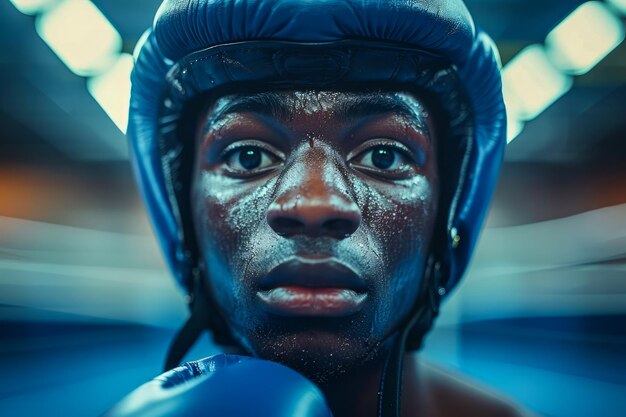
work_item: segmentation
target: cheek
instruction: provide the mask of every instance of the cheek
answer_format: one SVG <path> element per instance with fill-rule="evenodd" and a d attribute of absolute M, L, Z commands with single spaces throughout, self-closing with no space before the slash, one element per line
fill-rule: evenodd
<path fill-rule="evenodd" d="M 259 238 L 259 232 L 266 224 L 265 217 L 274 180 L 265 181 L 261 183 L 239 183 L 235 185 L 229 178 L 207 171 L 201 171 L 194 181 L 193 198 L 194 216 L 197 239 L 211 279 L 211 284 L 220 294 L 230 293 L 236 302 L 245 284 L 241 279 L 248 264 L 263 243 Z"/>
<path fill-rule="evenodd" d="M 380 244 L 374 245 L 384 252 L 385 264 L 394 265 L 398 263 L 399 258 L 406 257 L 410 254 L 418 256 L 425 248 L 430 240 L 436 214 L 436 201 L 437 197 L 432 183 L 425 176 L 417 176 L 411 179 L 395 184 L 370 184 L 358 186 L 359 192 L 359 204 L 363 209 L 363 225 L 370 229 L 369 234 L 378 240 Z"/>
<path fill-rule="evenodd" d="M 366 186 L 368 192 L 362 193 L 363 199 L 360 203 L 365 209 L 363 215 L 364 225 L 370 229 L 367 234 L 370 235 L 371 247 L 377 252 L 382 264 L 385 265 L 385 272 L 380 281 L 379 303 L 373 325 L 375 331 L 385 329 L 399 321 L 413 306 L 420 287 L 424 263 L 432 236 L 437 210 L 437 188 L 436 179 L 432 181 L 423 176 L 417 176 L 411 179 L 391 185 L 377 183 Z"/>
<path fill-rule="evenodd" d="M 429 242 L 434 224 L 436 209 L 436 199 L 431 182 L 425 176 L 417 176 L 411 179 L 401 182 L 394 186 L 379 191 L 389 203 L 386 207 L 375 206 L 378 210 L 377 217 L 382 219 L 377 225 L 381 232 L 381 236 L 387 240 L 385 245 L 389 250 L 389 256 L 400 257 L 410 254 L 418 255 L 422 252 Z"/>

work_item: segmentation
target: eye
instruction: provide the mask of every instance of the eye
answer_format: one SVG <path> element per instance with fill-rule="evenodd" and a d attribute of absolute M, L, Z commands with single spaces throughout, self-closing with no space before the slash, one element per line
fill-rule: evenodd
<path fill-rule="evenodd" d="M 402 161 L 402 157 L 398 151 L 389 146 L 377 146 L 363 153 L 357 157 L 357 161 L 355 161 L 361 165 L 368 166 L 383 170 L 390 170 L 397 169 Z"/>
<path fill-rule="evenodd" d="M 351 159 L 350 162 L 355 168 L 360 169 L 370 174 L 383 176 L 389 178 L 404 178 L 417 173 L 417 170 L 424 164 L 424 157 L 422 153 L 414 157 L 412 152 L 401 145 L 395 144 L 379 144 L 371 146 Z"/>
<path fill-rule="evenodd" d="M 276 155 L 268 150 L 262 148 L 258 146 L 248 145 L 242 145 L 226 150 L 223 160 L 229 170 L 235 173 L 243 173 L 243 174 L 261 171 L 265 171 L 265 168 L 273 167 L 275 165 L 280 162 L 280 158 Z"/>

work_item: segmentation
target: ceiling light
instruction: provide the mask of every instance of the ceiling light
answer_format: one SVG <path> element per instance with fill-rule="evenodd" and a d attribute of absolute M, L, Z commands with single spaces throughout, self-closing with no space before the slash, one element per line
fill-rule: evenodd
<path fill-rule="evenodd" d="M 124 53 L 120 55 L 115 64 L 106 72 L 95 77 L 91 78 L 87 81 L 87 87 L 89 92 L 121 131 L 125 134 L 128 121 L 128 115 L 131 85 L 130 76 L 134 63 L 132 55 Z"/>
<path fill-rule="evenodd" d="M 503 91 L 508 113 L 520 120 L 529 120 L 534 118 L 570 89 L 572 85 L 572 78 L 563 74 L 552 65 L 541 45 L 531 45 L 523 50 L 506 65 L 503 70 Z"/>
<path fill-rule="evenodd" d="M 626 0 L 607 0 L 608 4 L 611 6 L 619 13 L 626 15 Z"/>
<path fill-rule="evenodd" d="M 550 32 L 546 38 L 546 45 L 549 56 L 555 66 L 566 72 L 577 75 L 584 74 L 590 70 L 624 40 L 624 26 L 620 19 L 616 16 L 602 3 L 595 1 L 591 1 L 581 5 Z"/>
<path fill-rule="evenodd" d="M 508 118 L 507 123 L 507 145 L 520 135 L 523 130 L 524 126 L 523 122 L 517 119 L 513 118 Z"/>
<path fill-rule="evenodd" d="M 25 14 L 30 15 L 34 15 L 44 11 L 59 1 L 60 0 L 9 0 L 15 7 L 16 9 Z"/>
<path fill-rule="evenodd" d="M 68 67 L 73 72 L 82 76 L 88 76 L 96 74 L 104 70 L 114 62 L 122 47 L 122 41 L 121 36 L 94 4 L 87 0 L 66 0 L 37 18 L 36 23 L 36 29 L 39 35 Z"/>

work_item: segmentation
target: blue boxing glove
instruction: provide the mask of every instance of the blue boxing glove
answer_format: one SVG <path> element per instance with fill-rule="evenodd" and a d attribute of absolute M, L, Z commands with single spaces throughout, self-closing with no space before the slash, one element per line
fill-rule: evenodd
<path fill-rule="evenodd" d="M 286 417 L 333 417 L 323 395 L 317 386 L 294 370 L 274 362 L 236 355 L 218 355 L 187 363 L 163 374 L 135 390 L 102 417 L 173 417 L 182 416 L 240 417 L 257 416 Z"/>

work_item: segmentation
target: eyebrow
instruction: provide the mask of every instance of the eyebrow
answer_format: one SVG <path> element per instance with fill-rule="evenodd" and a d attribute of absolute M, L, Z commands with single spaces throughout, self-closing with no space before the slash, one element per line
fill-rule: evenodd
<path fill-rule="evenodd" d="M 347 122 L 357 119 L 380 114 L 392 113 L 399 114 L 417 120 L 420 128 L 427 129 L 424 116 L 418 113 L 401 98 L 382 93 L 373 92 L 351 96 L 345 96 L 333 106 L 333 117 L 339 122 Z M 216 121 L 229 114 L 245 112 L 254 113 L 284 122 L 292 121 L 296 114 L 294 103 L 295 99 L 291 96 L 287 99 L 282 95 L 276 92 L 264 92 L 251 95 L 237 97 L 216 112 L 211 119 Z"/>

